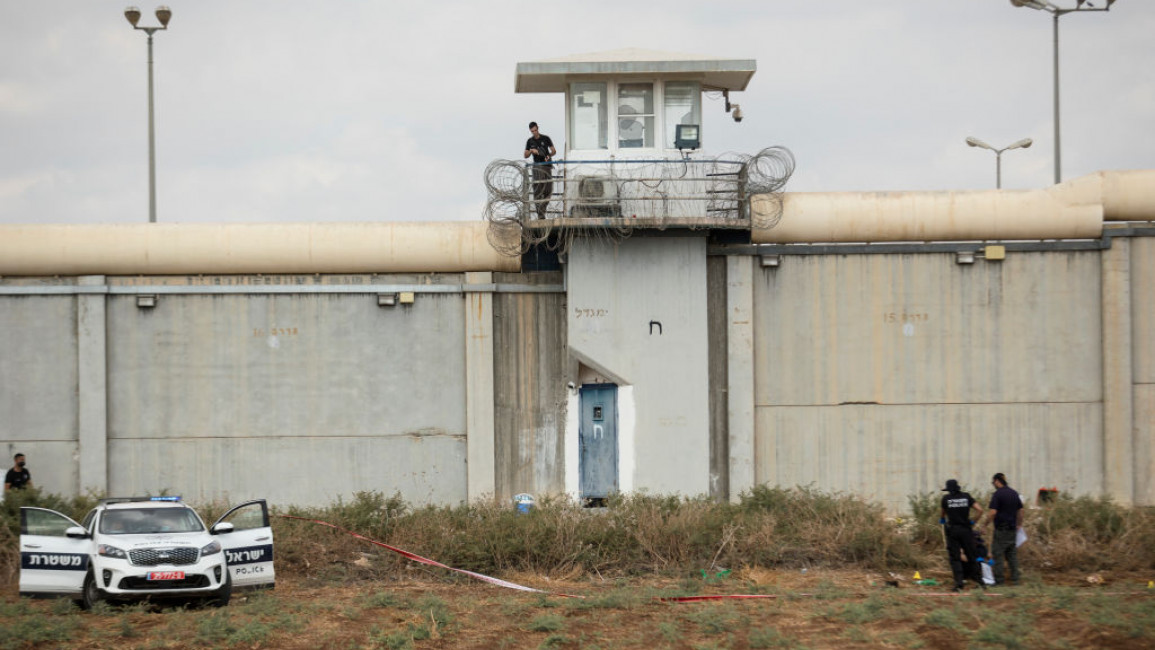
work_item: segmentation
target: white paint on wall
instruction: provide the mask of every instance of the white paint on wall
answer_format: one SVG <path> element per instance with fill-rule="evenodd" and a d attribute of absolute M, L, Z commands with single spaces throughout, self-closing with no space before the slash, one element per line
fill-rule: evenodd
<path fill-rule="evenodd" d="M 580 410 L 580 398 L 578 390 L 570 390 L 567 399 L 567 404 L 565 428 L 564 453 L 565 490 L 567 495 L 574 500 L 580 499 L 580 449 L 579 432 L 581 415 Z"/>
<path fill-rule="evenodd" d="M 622 493 L 631 493 L 635 487 L 636 454 L 635 439 L 637 418 L 634 397 L 634 386 L 618 386 L 617 396 L 619 460 L 619 488 Z"/>

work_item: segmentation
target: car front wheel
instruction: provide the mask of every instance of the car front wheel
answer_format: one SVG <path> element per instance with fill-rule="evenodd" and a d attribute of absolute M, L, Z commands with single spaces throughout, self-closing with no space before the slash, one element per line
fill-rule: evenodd
<path fill-rule="evenodd" d="M 231 575 L 227 567 L 224 568 L 225 576 L 225 581 L 217 592 L 212 596 L 206 599 L 206 603 L 212 607 L 223 607 L 229 604 L 231 597 L 232 584 Z"/>
<path fill-rule="evenodd" d="M 86 577 L 83 588 L 83 592 L 82 607 L 87 610 L 92 609 L 97 603 L 106 601 L 106 593 L 97 586 L 94 575 L 91 571 Z"/>

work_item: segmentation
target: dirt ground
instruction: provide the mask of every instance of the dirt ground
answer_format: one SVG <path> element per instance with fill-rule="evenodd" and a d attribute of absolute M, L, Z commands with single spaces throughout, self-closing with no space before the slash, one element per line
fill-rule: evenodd
<path fill-rule="evenodd" d="M 931 569 L 920 575 L 939 581 L 939 586 L 913 585 L 912 575 L 894 576 L 856 571 L 796 571 L 738 570 L 723 576 L 642 577 L 607 580 L 585 575 L 556 581 L 533 575 L 502 576 L 509 580 L 548 591 L 584 596 L 573 598 L 522 592 L 415 568 L 398 580 L 323 581 L 290 576 L 279 579 L 275 591 L 240 595 L 225 609 L 135 606 L 101 607 L 89 613 L 74 609 L 68 601 L 22 600 L 8 584 L 0 603 L 0 648 L 555 648 L 1148 648 L 1155 647 L 1155 589 L 1147 586 L 1155 575 L 1067 574 L 1028 579 L 1020 586 L 950 593 L 948 573 Z M 672 602 L 665 596 L 755 594 L 768 598 Z"/>

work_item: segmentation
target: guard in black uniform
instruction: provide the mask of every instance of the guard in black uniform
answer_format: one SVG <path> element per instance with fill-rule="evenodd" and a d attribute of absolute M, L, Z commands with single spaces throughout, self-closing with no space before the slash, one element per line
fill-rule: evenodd
<path fill-rule="evenodd" d="M 7 471 L 5 479 L 4 490 L 5 492 L 11 489 L 23 489 L 32 485 L 30 472 L 26 468 L 25 456 L 21 452 L 14 455 L 14 463 L 13 468 Z"/>
<path fill-rule="evenodd" d="M 949 493 L 941 499 L 941 509 L 942 517 L 939 522 L 944 525 L 948 557 L 953 575 L 955 591 L 962 591 L 966 579 L 972 579 L 978 586 L 983 587 L 980 570 L 978 566 L 972 524 L 982 516 L 983 509 L 970 494 L 962 491 L 956 479 L 949 479 L 943 491 Z M 971 509 L 977 510 L 977 514 L 972 518 Z M 960 550 L 965 556 L 965 562 L 960 557 Z"/>
<path fill-rule="evenodd" d="M 532 184 L 535 208 L 539 219 L 544 219 L 553 193 L 553 166 L 545 163 L 551 162 L 556 153 L 556 149 L 549 136 L 539 133 L 539 128 L 537 122 L 530 122 L 529 128 L 532 135 L 526 142 L 523 159 L 533 156 L 532 177 Z"/>

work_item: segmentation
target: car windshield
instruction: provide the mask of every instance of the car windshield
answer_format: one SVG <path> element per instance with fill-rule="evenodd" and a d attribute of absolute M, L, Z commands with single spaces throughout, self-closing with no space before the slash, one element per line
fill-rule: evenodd
<path fill-rule="evenodd" d="M 191 508 L 138 508 L 107 510 L 101 518 L 99 531 L 104 534 L 137 534 L 198 532 L 203 530 L 203 525 Z"/>

